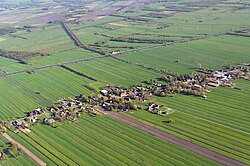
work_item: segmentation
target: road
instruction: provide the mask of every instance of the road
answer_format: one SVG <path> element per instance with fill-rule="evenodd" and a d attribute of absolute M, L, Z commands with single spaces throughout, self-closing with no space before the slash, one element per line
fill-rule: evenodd
<path fill-rule="evenodd" d="M 46 166 L 46 163 L 44 162 L 33 153 L 26 148 L 24 146 L 17 142 L 6 133 L 3 133 L 2 136 L 4 137 L 9 141 L 14 144 L 17 144 L 18 148 L 19 148 L 24 152 L 38 164 L 41 166 Z"/>
<path fill-rule="evenodd" d="M 98 56 L 87 58 L 74 61 L 66 62 L 61 63 L 52 65 L 43 66 L 30 69 L 18 71 L 8 73 L 4 74 L 1 74 L 0 77 L 5 77 L 13 75 L 23 74 L 28 72 L 31 71 L 37 71 L 45 69 L 47 69 L 60 66 L 62 65 L 66 65 L 78 63 L 83 62 L 90 61 L 98 59 L 107 57 L 107 55 L 100 55 L 102 56 Z"/>
<path fill-rule="evenodd" d="M 4 74 L 0 74 L 0 77 L 5 77 L 15 75 L 22 74 L 26 73 L 30 71 L 38 71 L 40 70 L 47 69 L 62 65 L 66 65 L 78 63 L 83 62 L 90 61 L 102 58 L 109 57 L 113 54 L 109 54 L 107 55 L 102 55 L 94 57 L 87 58 L 74 61 L 60 63 L 58 64 L 43 66 L 34 68 L 25 70 L 11 72 Z M 115 56 L 123 55 L 135 52 L 145 51 L 150 49 L 163 47 L 166 46 L 170 46 L 176 44 L 182 43 L 186 41 L 180 41 L 178 42 L 172 42 L 172 43 L 156 45 L 143 48 L 140 48 L 127 51 L 116 54 Z M 209 37 L 215 36 L 219 36 L 219 34 L 215 34 L 217 35 L 210 35 Z M 196 40 L 203 39 L 204 37 L 200 38 L 194 39 Z M 220 35 L 222 35 L 221 33 Z"/>
<path fill-rule="evenodd" d="M 185 140 L 167 133 L 153 127 L 145 124 L 133 119 L 127 117 L 118 113 L 110 111 L 105 111 L 100 109 L 99 111 L 103 112 L 106 115 L 125 123 L 137 128 L 159 138 L 163 139 L 176 145 L 184 148 L 190 151 L 207 158 L 227 166 L 245 166 L 245 164 L 231 158 L 225 156 L 218 153 L 205 148 L 198 145 Z"/>
<path fill-rule="evenodd" d="M 160 44 L 147 47 L 135 49 L 123 52 L 114 55 L 117 56 L 127 54 L 135 52 L 145 51 L 150 49 L 164 47 L 182 43 L 187 42 L 198 40 L 200 40 L 208 38 L 222 36 L 227 34 L 228 33 L 232 32 L 243 29 L 241 28 L 233 30 L 232 30 L 225 32 L 216 34 L 212 34 L 204 36 L 196 37 L 198 38 L 193 38 L 192 40 L 184 41 L 180 41 L 168 43 Z M 0 77 L 4 77 L 14 75 L 26 73 L 29 71 L 35 71 L 52 68 L 58 66 L 62 65 L 66 65 L 78 63 L 83 62 L 95 60 L 100 58 L 111 57 L 109 56 L 113 54 L 109 54 L 105 55 L 102 55 L 94 57 L 87 58 L 74 61 L 66 62 L 65 62 L 58 64 L 51 65 L 39 67 L 25 70 L 11 72 L 4 74 L 0 74 Z"/>

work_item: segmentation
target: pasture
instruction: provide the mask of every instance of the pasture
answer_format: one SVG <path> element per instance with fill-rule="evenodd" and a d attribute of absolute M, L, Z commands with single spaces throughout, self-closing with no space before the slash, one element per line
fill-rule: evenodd
<path fill-rule="evenodd" d="M 0 136 L 0 151 L 2 151 L 2 150 L 6 153 L 6 158 L 7 156 L 8 160 L 2 161 L 0 161 L 0 165 L 5 166 L 15 165 L 16 166 L 35 166 L 37 165 L 36 162 L 35 162 L 25 154 L 21 154 L 20 156 L 16 157 L 16 158 L 11 155 L 12 154 L 7 154 L 8 153 L 7 150 L 9 146 L 7 143 L 9 142 L 1 135 Z"/>
<path fill-rule="evenodd" d="M 155 101 L 159 103 L 174 109 L 177 112 L 166 116 L 166 117 L 152 114 L 146 111 L 134 111 L 126 115 L 132 118 L 138 119 L 138 120 L 162 130 L 187 140 L 200 145 L 224 155 L 248 164 L 250 163 L 250 159 L 248 154 L 250 149 L 249 138 L 250 131 L 249 128 L 249 100 L 250 86 L 248 81 L 244 80 L 238 80 L 236 84 L 241 90 L 232 89 L 223 87 L 214 90 L 208 95 L 208 99 L 206 100 L 197 97 L 178 95 L 173 97 L 163 98 L 154 98 Z M 165 121 L 169 118 L 174 119 L 175 123 L 167 124 Z"/>
<path fill-rule="evenodd" d="M 84 73 L 94 78 L 103 84 L 103 85 L 108 84 L 117 84 L 125 86 L 127 86 L 140 83 L 151 78 L 154 78 L 161 75 L 160 73 L 156 73 L 137 66 L 136 65 L 124 63 L 112 58 L 104 58 L 106 59 L 94 60 L 96 61 L 91 61 L 84 63 L 79 63 L 71 65 L 67 65 L 77 71 L 83 72 Z"/>
<path fill-rule="evenodd" d="M 239 37 L 231 36 L 222 36 L 220 37 L 213 37 L 206 39 L 200 40 L 184 43 L 177 44 L 170 46 L 162 47 L 139 52 L 122 55 L 123 58 L 136 62 L 168 70 L 173 72 L 184 73 L 192 72 L 196 68 L 199 63 L 205 68 L 218 70 L 223 68 L 231 64 L 244 63 L 250 62 L 248 51 L 250 44 L 250 38 Z M 177 59 L 179 62 L 177 63 Z"/>
<path fill-rule="evenodd" d="M 80 164 L 89 165 L 177 165 L 218 165 L 213 162 L 172 144 L 127 125 L 106 116 L 92 117 L 84 114 L 77 124 L 66 124 L 55 129 L 49 126 L 43 125 L 38 125 L 31 128 L 32 132 L 16 134 L 9 132 L 10 135 L 16 140 L 24 145 L 43 160 L 50 165 L 76 165 Z"/>
<path fill-rule="evenodd" d="M 69 0 L 56 1 L 48 0 L 44 1 L 12 0 L 5 1 L 0 4 L 0 28 L 15 27 L 18 32 L 0 35 L 0 49 L 23 52 L 35 52 L 44 53 L 50 55 L 35 58 L 27 59 L 27 65 L 21 64 L 14 60 L 0 57 L 0 75 L 13 72 L 48 66 L 38 71 L 13 75 L 5 77 L 0 77 L 0 121 L 9 121 L 19 117 L 23 117 L 25 113 L 39 107 L 45 107 L 51 105 L 61 98 L 82 94 L 89 95 L 98 91 L 106 84 L 121 85 L 126 87 L 136 84 L 142 84 L 151 79 L 156 79 L 164 75 L 139 66 L 138 64 L 179 73 L 192 73 L 200 63 L 203 68 L 218 70 L 222 69 L 231 64 L 250 63 L 249 49 L 250 45 L 250 15 L 249 4 L 246 0 L 212 1 L 183 0 L 177 1 L 146 4 L 139 1 L 79 1 L 78 6 Z M 83 115 L 76 124 L 64 123 L 56 128 L 43 125 L 36 125 L 31 128 L 32 132 L 15 134 L 7 131 L 12 137 L 37 155 L 49 165 L 193 165 L 218 165 L 214 162 L 124 124 L 106 116 L 94 117 Z M 197 144 L 244 163 L 250 164 L 249 153 L 250 149 L 249 138 L 249 100 L 250 86 L 249 81 L 239 80 L 235 83 L 240 90 L 220 87 L 207 94 L 207 100 L 191 96 L 178 95 L 166 98 L 154 97 L 153 100 L 178 111 L 166 117 L 152 114 L 143 110 L 130 112 L 125 115 L 138 120 L 174 135 Z M 121 55 L 114 55 L 132 62 L 126 63 L 111 57 L 97 58 L 99 54 L 77 47 L 60 25 L 60 20 L 64 22 L 84 45 L 108 54 L 114 52 L 127 52 Z M 16 158 L 10 158 L 0 165 L 36 165 L 33 161 L 24 154 Z M 63 63 L 75 72 L 54 65 Z M 166 124 L 167 118 L 173 118 L 175 122 L 170 124 Z M 94 59 L 75 64 L 74 61 L 86 59 Z M 0 146 L 4 145 L 7 141 L 0 137 Z M 152 48 L 141 51 L 140 48 L 146 48 L 159 45 L 159 48 Z M 80 73 L 94 79 L 92 80 L 78 74 Z M 24 28 L 24 26 L 34 25 L 34 28 Z"/>
<path fill-rule="evenodd" d="M 64 97 L 68 97 L 78 95 L 81 93 L 87 94 L 92 93 L 87 89 L 83 86 L 94 82 L 90 80 L 72 73 L 66 70 L 64 70 L 58 67 L 54 67 L 56 68 L 41 71 L 31 74 L 22 74 L 14 76 L 0 78 L 1 91 L 0 93 L 5 95 L 1 95 L 0 102 L 0 113 L 1 111 L 0 120 L 8 120 L 12 119 L 16 117 L 22 117 L 25 112 L 29 111 L 38 107 L 44 107 L 53 104 L 57 100 Z"/>
<path fill-rule="evenodd" d="M 12 51 L 17 51 L 34 52 L 49 53 L 53 53 L 61 51 L 68 50 L 72 48 L 76 48 L 72 42 L 68 37 L 60 25 L 57 25 L 53 26 L 47 26 L 44 28 L 41 27 L 37 28 L 32 28 L 30 33 L 24 30 L 17 32 L 12 35 L 12 37 L 8 36 L 4 37 L 7 39 L 6 41 L 1 43 L 0 48 L 0 49 L 4 49 Z"/>

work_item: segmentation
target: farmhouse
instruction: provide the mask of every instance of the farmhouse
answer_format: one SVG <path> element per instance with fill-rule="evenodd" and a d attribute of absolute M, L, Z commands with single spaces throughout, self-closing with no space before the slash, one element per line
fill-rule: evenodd
<path fill-rule="evenodd" d="M 209 82 L 208 85 L 210 87 L 217 87 L 221 84 L 210 82 Z"/>
<path fill-rule="evenodd" d="M 44 118 L 43 122 L 46 124 L 51 124 L 55 123 L 55 120 L 52 118 Z"/>
<path fill-rule="evenodd" d="M 31 117 L 27 117 L 26 120 L 27 122 L 34 123 L 37 121 L 37 117 L 33 116 Z"/>
<path fill-rule="evenodd" d="M 148 106 L 147 110 L 152 112 L 153 111 L 159 110 L 160 109 L 160 105 L 153 103 L 149 103 Z"/>
<path fill-rule="evenodd" d="M 156 112 L 160 115 L 165 115 L 169 114 L 169 111 L 168 110 L 162 111 L 163 110 L 159 110 Z"/>
<path fill-rule="evenodd" d="M 101 90 L 101 94 L 105 96 L 106 96 L 110 93 L 106 90 Z"/>

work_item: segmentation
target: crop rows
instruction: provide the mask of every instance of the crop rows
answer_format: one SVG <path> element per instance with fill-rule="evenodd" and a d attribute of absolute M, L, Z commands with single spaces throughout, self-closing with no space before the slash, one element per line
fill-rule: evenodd
<path fill-rule="evenodd" d="M 25 145 L 29 144 L 28 148 L 46 162 L 50 165 L 75 165 L 79 164 L 96 165 L 171 165 L 211 165 L 215 163 L 179 147 L 129 126 L 110 118 L 104 116 L 98 117 L 83 116 L 77 124 L 69 124 L 61 126 L 55 129 L 49 126 L 38 125 L 33 127 L 31 133 L 21 133 L 17 135 L 10 133 L 16 140 Z"/>
<path fill-rule="evenodd" d="M 154 78 L 161 75 L 158 73 L 156 73 L 142 68 L 135 65 L 131 64 L 124 63 L 114 59 L 108 58 L 109 59 L 104 59 L 96 60 L 92 62 L 73 64 L 74 65 L 69 65 L 69 67 L 77 71 L 85 73 L 85 74 L 90 76 L 103 83 L 116 84 L 120 84 L 124 86 L 127 86 L 140 83 L 153 77 Z"/>
<path fill-rule="evenodd" d="M 249 136 L 249 122 L 247 117 L 249 113 L 248 109 L 250 105 L 245 101 L 249 101 L 249 96 L 246 96 L 249 90 L 248 82 L 243 80 L 237 82 L 242 91 L 232 89 L 220 88 L 215 90 L 208 95 L 208 100 L 206 101 L 190 96 L 176 96 L 172 99 L 168 98 L 157 98 L 158 102 L 168 106 L 177 110 L 177 112 L 169 116 L 176 121 L 172 124 L 167 126 L 164 122 L 167 118 L 156 115 L 153 115 L 144 111 L 134 112 L 130 117 L 143 121 L 143 122 L 156 127 L 167 132 L 203 146 L 220 153 L 245 163 L 250 163 L 249 153 L 250 149 Z"/>
<path fill-rule="evenodd" d="M 57 100 L 63 97 L 75 96 L 81 93 L 87 94 L 91 92 L 82 86 L 86 84 L 94 82 L 83 77 L 73 74 L 66 70 L 62 70 L 58 68 L 49 69 L 49 70 L 39 71 L 32 75 L 24 74 L 8 77 L 0 78 L 0 83 L 1 87 L 0 93 L 5 95 L 1 95 L 0 100 L 0 106 L 1 104 L 0 113 L 1 111 L 0 118 L 2 120 L 11 119 L 22 116 L 24 112 L 29 111 L 38 107 L 51 105 L 53 103 Z"/>

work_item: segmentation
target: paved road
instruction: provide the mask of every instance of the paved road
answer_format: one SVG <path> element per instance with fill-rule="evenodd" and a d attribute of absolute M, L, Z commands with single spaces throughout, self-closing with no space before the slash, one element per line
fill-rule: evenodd
<path fill-rule="evenodd" d="M 205 148 L 198 145 L 185 140 L 167 133 L 145 124 L 133 119 L 127 117 L 118 113 L 110 111 L 104 111 L 100 109 L 103 113 L 113 118 L 130 125 L 148 133 L 155 136 L 163 139 L 174 144 L 184 148 L 190 151 L 195 153 L 212 160 L 227 166 L 244 166 L 247 165 L 231 158 L 222 155 L 218 153 Z"/>
<path fill-rule="evenodd" d="M 6 133 L 3 133 L 2 136 L 4 137 L 9 141 L 14 144 L 17 144 L 18 148 L 19 148 L 23 151 L 38 164 L 41 166 L 46 166 L 46 163 L 44 162 L 33 153 L 24 147 L 24 146 L 17 142 Z"/>

